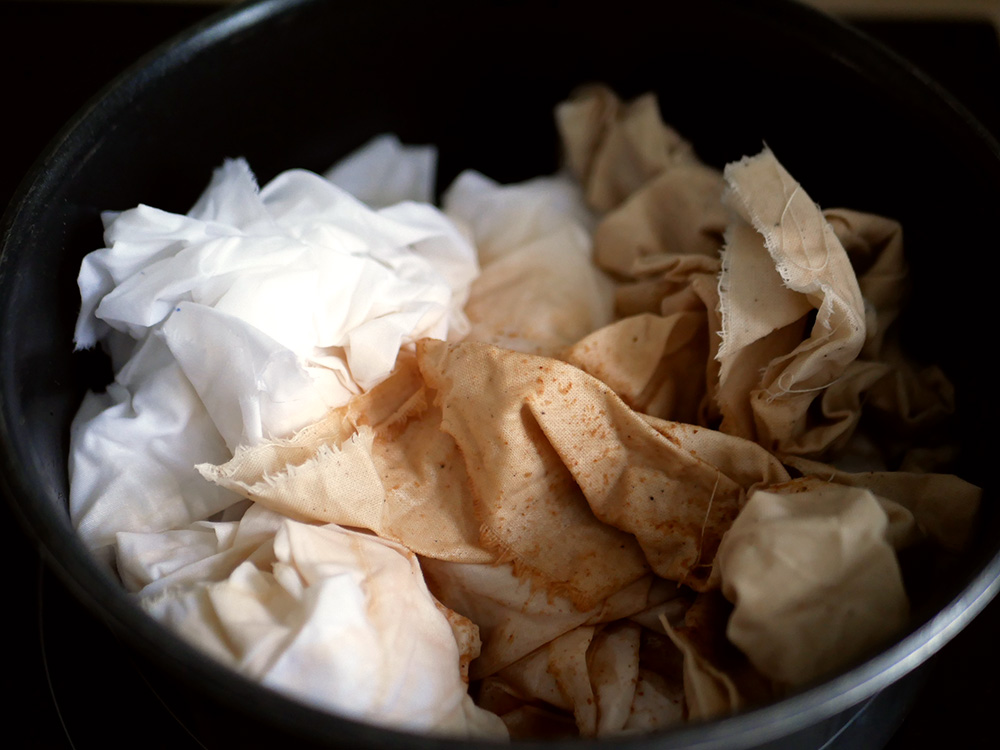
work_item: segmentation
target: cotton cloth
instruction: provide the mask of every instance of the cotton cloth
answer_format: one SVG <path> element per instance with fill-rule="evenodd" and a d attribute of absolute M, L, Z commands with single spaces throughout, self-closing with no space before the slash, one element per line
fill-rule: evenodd
<path fill-rule="evenodd" d="M 607 385 L 567 363 L 474 342 L 452 344 L 427 340 L 417 345 L 416 374 L 406 375 L 413 396 L 391 398 L 406 408 L 384 421 L 348 407 L 331 414 L 327 424 L 304 439 L 246 449 L 222 467 L 200 466 L 207 477 L 275 510 L 299 518 L 361 526 L 389 536 L 426 556 L 457 562 L 469 562 L 477 550 L 513 564 L 517 573 L 550 593 L 568 597 L 585 611 L 652 569 L 662 577 L 702 589 L 712 585 L 712 560 L 722 535 L 740 510 L 748 487 L 788 480 L 780 463 L 754 443 L 698 427 L 654 419 L 630 410 Z M 472 529 L 471 521 L 456 521 L 470 512 L 478 523 L 474 536 L 451 534 L 451 528 Z M 363 475 L 372 480 L 340 482 L 330 478 Z M 370 401 L 390 402 L 376 388 Z M 401 449 L 409 458 L 404 464 L 396 460 Z M 393 525 L 395 517 L 406 517 L 406 523 Z M 383 390 L 398 387 L 392 379 Z"/>
<path fill-rule="evenodd" d="M 579 186 L 566 174 L 538 178 L 505 187 L 475 172 L 463 172 L 444 194 L 443 207 L 449 217 L 468 228 L 479 253 L 481 274 L 473 281 L 465 311 L 471 320 L 469 338 L 528 353 L 552 355 L 614 320 L 614 284 L 592 261 L 593 249 L 592 235 L 594 219 L 585 204 Z"/>
<path fill-rule="evenodd" d="M 904 608 L 887 550 L 931 539 L 943 549 L 960 549 L 974 521 L 980 490 L 951 475 L 927 473 L 945 466 L 950 453 L 939 448 L 933 431 L 954 408 L 952 388 L 938 368 L 917 368 L 902 354 L 894 327 L 907 290 L 901 227 L 890 219 L 847 209 L 820 210 L 768 149 L 728 165 L 721 174 L 699 163 L 688 142 L 661 121 L 654 97 L 623 103 L 603 86 L 583 88 L 557 111 L 568 162 L 598 215 L 594 259 L 620 279 L 615 305 L 623 320 L 594 334 L 567 358 L 613 386 L 628 403 L 673 419 L 682 400 L 688 404 L 683 419 L 757 442 L 793 470 L 835 486 L 818 493 L 870 492 L 886 526 L 880 555 L 888 616 L 845 637 L 835 620 L 818 627 L 803 599 L 803 617 L 790 616 L 782 596 L 762 596 L 758 612 L 736 590 L 748 584 L 735 565 L 719 569 L 724 591 L 738 602 L 735 624 L 753 619 L 763 635 L 755 644 L 733 631 L 745 652 L 742 663 L 713 646 L 729 619 L 725 606 L 706 607 L 713 617 L 695 616 L 697 637 L 688 637 L 690 624 L 665 629 L 684 654 L 685 694 L 690 717 L 709 717 L 765 699 L 770 688 L 811 680 L 829 666 L 804 658 L 796 675 L 767 662 L 761 648 L 800 656 L 823 638 L 845 638 L 840 666 L 885 637 L 888 621 L 900 628 Z M 684 366 L 672 357 L 672 316 L 682 312 L 698 317 L 704 329 L 704 368 L 699 372 L 697 346 L 687 348 Z M 818 581 L 836 570 L 834 558 L 799 562 Z M 830 511 L 828 522 L 844 540 L 851 537 L 850 521 Z M 758 505 L 784 485 L 750 487 Z M 632 361 L 608 366 L 603 352 L 631 353 Z M 880 429 L 877 446 L 860 427 L 865 417 Z M 682 367 L 687 374 L 683 400 L 674 396 Z M 859 536 L 849 547 L 851 555 L 868 555 Z M 705 393 L 691 421 L 692 399 L 700 392 Z M 725 535 L 729 551 L 741 547 Z M 776 587 L 783 577 L 771 568 Z M 719 595 L 707 590 L 703 602 Z"/>
<path fill-rule="evenodd" d="M 463 336 L 469 327 L 462 308 L 479 265 L 462 231 L 436 209 L 412 200 L 431 194 L 434 155 L 382 137 L 330 171 L 332 178 L 352 186 L 382 208 L 372 209 L 327 179 L 299 170 L 284 173 L 260 189 L 244 160 L 226 161 L 187 216 L 142 206 L 105 217 L 107 247 L 86 256 L 80 274 L 82 308 L 75 336 L 79 347 L 105 344 L 117 376 L 104 393 L 88 394 L 72 426 L 70 514 L 87 544 L 107 560 L 150 613 L 218 659 L 254 679 L 336 713 L 403 728 L 465 736 L 507 736 L 501 720 L 473 706 L 464 677 L 480 646 L 476 626 L 439 604 L 427 590 L 413 553 L 384 540 L 331 527 L 297 525 L 204 480 L 194 468 L 198 463 L 226 461 L 236 449 L 292 434 L 390 375 L 400 352 L 426 336 Z"/>
<path fill-rule="evenodd" d="M 719 559 L 725 594 L 735 605 L 726 630 L 729 640 L 746 653 L 760 672 L 779 684 L 798 685 L 816 680 L 838 667 L 872 651 L 905 626 L 909 606 L 895 552 L 888 536 L 888 514 L 871 491 L 804 477 L 779 487 L 754 492 L 720 548 Z"/>
<path fill-rule="evenodd" d="M 614 208 L 643 187 L 651 179 L 674 166 L 698 163 L 691 144 L 676 131 L 662 122 L 656 97 L 649 93 L 628 102 L 622 102 L 608 87 L 594 84 L 577 91 L 573 97 L 557 106 L 555 116 L 569 168 L 582 185 L 589 205 L 602 213 Z"/>
<path fill-rule="evenodd" d="M 426 589 L 414 554 L 390 542 L 334 526 L 310 526 L 251 510 L 227 540 L 219 533 L 218 553 L 177 568 L 140 591 L 141 603 L 148 612 L 222 662 L 253 679 L 317 707 L 360 719 L 410 730 L 458 736 L 508 736 L 501 719 L 473 704 L 462 673 L 480 648 L 475 625 L 440 605 Z M 218 578 L 205 569 L 207 562 L 233 570 Z M 243 530 L 247 524 L 256 525 L 257 533 Z"/>
<path fill-rule="evenodd" d="M 902 353 L 893 327 L 905 298 L 906 276 L 901 226 L 891 219 L 843 208 L 820 210 L 768 149 L 728 165 L 723 173 L 701 163 L 688 141 L 662 121 L 655 97 L 648 95 L 626 103 L 604 86 L 589 86 L 556 109 L 569 169 L 581 182 L 597 222 L 594 235 L 595 261 L 618 278 L 616 308 L 619 318 L 646 313 L 666 317 L 682 311 L 703 316 L 705 333 L 700 346 L 706 356 L 703 376 L 687 365 L 687 404 L 700 391 L 696 422 L 756 441 L 777 453 L 823 460 L 850 455 L 857 468 L 882 469 L 905 462 L 933 471 L 943 462 L 920 450 L 907 456 L 915 434 L 928 435 L 954 410 L 954 395 L 940 368 L 913 366 Z M 894 431 L 911 437 L 899 444 L 884 440 L 876 450 L 856 435 L 863 407 Z M 690 413 L 672 415 L 669 402 L 660 416 L 690 420 Z"/>
<path fill-rule="evenodd" d="M 949 448 L 923 439 L 950 414 L 955 399 L 941 370 L 915 367 L 903 354 L 893 328 L 904 302 L 905 267 L 899 223 L 859 211 L 818 208 L 768 148 L 718 170 L 699 161 L 690 143 L 662 122 L 655 96 L 624 103 L 605 87 L 592 85 L 556 109 L 567 171 L 508 187 L 467 171 L 444 193 L 443 212 L 419 202 L 433 195 L 433 150 L 381 136 L 322 176 L 291 171 L 258 191 L 245 163 L 227 162 L 188 217 L 141 207 L 108 218 L 108 246 L 84 262 L 78 344 L 104 343 L 118 375 L 106 394 L 89 395 L 73 428 L 73 510 L 82 535 L 113 560 L 124 583 L 151 613 L 243 674 L 339 713 L 410 729 L 466 736 L 604 737 L 742 710 L 830 674 L 877 648 L 906 626 L 908 605 L 896 551 L 920 544 L 960 552 L 975 522 L 980 490 L 938 469 Z M 134 477 L 119 477 L 109 460 L 142 467 Z"/>
<path fill-rule="evenodd" d="M 883 374 L 880 369 L 851 369 L 866 340 L 865 306 L 855 274 L 845 250 L 817 206 L 784 169 L 769 150 L 727 166 L 728 201 L 738 218 L 728 230 L 720 284 L 722 331 L 718 356 L 721 366 L 718 398 L 724 418 L 722 430 L 754 439 L 777 453 L 815 452 L 835 438 L 825 433 L 836 427 L 806 425 L 809 406 L 830 385 L 845 378 L 859 379 L 866 385 Z M 851 423 L 857 412 L 836 424 Z M 805 316 L 816 313 L 810 326 Z"/>
<path fill-rule="evenodd" d="M 117 378 L 105 394 L 89 394 L 73 426 L 70 509 L 78 529 L 93 548 L 109 544 L 117 530 L 158 531 L 205 519 L 237 499 L 204 484 L 192 468 L 197 462 L 214 461 L 239 446 L 290 434 L 390 375 L 399 350 L 424 337 L 462 336 L 469 326 L 462 309 L 478 265 L 473 247 L 445 216 L 430 205 L 407 201 L 374 211 L 322 177 L 298 169 L 281 174 L 259 191 L 247 163 L 231 159 L 215 172 L 212 182 L 189 213 L 184 217 L 144 206 L 105 216 L 107 246 L 85 257 L 79 278 L 82 306 L 76 332 L 77 347 L 92 347 L 100 337 L 110 341 Z M 345 180 L 358 170 L 358 161 L 386 160 L 385 141 L 377 141 L 334 173 Z M 406 181 L 416 193 L 426 194 L 434 172 L 425 168 Z M 144 467 L 132 477 L 115 470 L 123 464 Z M 398 185 L 388 192 L 399 198 Z"/>

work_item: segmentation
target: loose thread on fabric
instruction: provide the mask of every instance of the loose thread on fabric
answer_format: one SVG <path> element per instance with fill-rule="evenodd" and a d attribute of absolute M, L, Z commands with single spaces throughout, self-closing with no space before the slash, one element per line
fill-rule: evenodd
<path fill-rule="evenodd" d="M 798 389 L 786 386 L 782 384 L 782 379 L 791 376 L 788 370 L 784 370 L 778 377 L 774 385 L 780 390 L 775 392 L 768 388 L 764 391 L 767 395 L 766 401 L 769 405 L 779 398 L 787 395 L 798 394 L 803 394 L 821 391 L 831 387 L 843 380 L 846 374 L 843 372 L 835 378 L 827 383 L 814 387 Z M 844 321 L 841 321 L 826 337 L 831 339 L 841 327 Z M 762 368 L 762 372 L 767 368 Z"/>
<path fill-rule="evenodd" d="M 830 263 L 831 254 L 829 248 L 828 240 L 824 231 L 823 238 L 824 259 L 821 265 L 801 264 L 790 258 L 786 258 L 786 263 L 806 271 L 814 273 L 826 270 Z M 787 215 L 791 209 L 791 204 L 801 189 L 801 184 L 796 182 L 795 187 L 787 199 L 778 221 L 779 226 L 784 223 Z M 798 216 L 793 212 L 791 216 L 800 237 L 804 237 L 805 233 Z M 823 223 L 828 223 L 822 217 L 822 212 L 818 205 L 813 204 Z"/>
<path fill-rule="evenodd" d="M 782 378 L 789 374 L 786 369 L 779 377 L 775 385 L 781 390 L 774 392 L 769 388 L 765 390 L 767 396 L 766 400 L 769 404 L 782 397 L 787 395 L 804 394 L 822 391 L 834 385 L 843 379 L 843 374 L 825 384 L 813 387 L 805 388 L 797 388 L 785 387 L 781 382 Z"/>
<path fill-rule="evenodd" d="M 694 561 L 696 567 L 710 567 L 711 564 L 705 565 L 701 564 L 701 559 L 703 551 L 704 537 L 710 514 L 721 478 L 721 471 L 717 471 L 717 475 L 715 483 L 707 505 L 701 528 L 697 554 Z"/>

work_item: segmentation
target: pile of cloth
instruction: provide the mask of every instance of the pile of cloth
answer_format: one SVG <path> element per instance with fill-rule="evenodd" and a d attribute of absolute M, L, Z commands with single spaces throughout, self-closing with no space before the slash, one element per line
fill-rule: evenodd
<path fill-rule="evenodd" d="M 88 394 L 72 427 L 71 514 L 80 534 L 152 616 L 249 678 L 337 714 L 397 728 L 467 737 L 589 737 L 648 731 L 769 701 L 871 654 L 906 627 L 910 607 L 897 552 L 915 545 L 958 553 L 970 533 L 981 491 L 943 470 L 952 450 L 926 439 L 953 411 L 953 390 L 941 370 L 909 363 L 893 332 L 907 286 L 901 227 L 891 219 L 844 209 L 821 210 L 768 149 L 717 170 L 700 162 L 689 142 L 664 123 L 652 94 L 625 103 L 603 85 L 584 88 L 555 109 L 567 166 L 558 174 L 503 186 L 471 170 L 458 176 L 433 207 L 435 150 L 380 136 L 321 176 L 300 170 L 283 173 L 261 188 L 243 160 L 227 161 L 185 217 L 144 206 L 105 215 L 107 245 L 83 260 L 77 346 L 104 345 L 117 375 L 105 392 Z"/>

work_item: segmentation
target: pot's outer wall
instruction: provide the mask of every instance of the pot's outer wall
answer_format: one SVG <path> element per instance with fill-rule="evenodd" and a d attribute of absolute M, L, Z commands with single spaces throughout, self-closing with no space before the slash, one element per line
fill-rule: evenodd
<path fill-rule="evenodd" d="M 597 15 L 563 2 L 436 3 L 431 9 L 403 1 L 366 6 L 298 0 L 262 2 L 226 15 L 141 66 L 92 104 L 63 135 L 5 217 L 0 276 L 0 438 L 4 444 L 2 474 L 16 508 L 67 585 L 143 656 L 219 700 L 318 742 L 327 737 L 354 747 L 395 744 L 430 748 L 450 744 L 390 733 L 313 712 L 222 671 L 145 617 L 81 547 L 66 517 L 68 426 L 83 391 L 107 376 L 98 357 L 70 353 L 78 300 L 75 278 L 82 255 L 102 245 L 99 211 L 145 204 L 186 212 L 224 156 L 246 156 L 262 183 L 291 165 L 321 170 L 377 132 L 394 131 L 405 141 L 437 143 L 441 153 L 439 185 L 444 187 L 462 168 L 473 167 L 504 182 L 555 170 L 560 162 L 551 108 L 582 82 L 604 81 L 626 96 L 657 91 L 665 119 L 692 141 L 703 159 L 718 166 L 768 145 L 819 204 L 878 212 L 903 221 L 915 290 L 902 325 L 910 354 L 942 364 L 957 385 L 963 456 L 958 473 L 987 488 L 986 512 L 975 551 L 917 602 L 912 632 L 902 643 L 837 679 L 776 706 L 712 724 L 612 745 L 643 747 L 816 747 L 843 727 L 853 714 L 836 715 L 908 672 L 960 628 L 994 591 L 1000 530 L 990 506 L 996 409 L 980 342 L 991 319 L 997 265 L 993 216 L 1000 191 L 1000 158 L 995 144 L 907 68 L 853 33 L 817 14 L 776 0 L 703 2 L 652 8 L 626 0 Z"/>

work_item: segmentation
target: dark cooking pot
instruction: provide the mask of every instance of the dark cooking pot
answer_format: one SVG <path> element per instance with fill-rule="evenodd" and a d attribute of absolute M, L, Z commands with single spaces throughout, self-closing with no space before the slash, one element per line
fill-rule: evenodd
<path fill-rule="evenodd" d="M 289 166 L 322 169 L 375 133 L 394 130 L 405 141 L 439 144 L 441 186 L 468 166 L 506 182 L 554 170 L 559 162 L 551 108 L 581 82 L 604 80 L 625 96 L 658 91 L 666 119 L 692 140 L 703 159 L 718 166 L 768 144 L 822 206 L 844 205 L 901 219 L 914 281 L 913 300 L 901 324 L 912 356 L 941 364 L 957 386 L 959 409 L 955 430 L 963 449 L 957 472 L 987 489 L 982 522 L 970 554 L 929 575 L 916 592 L 911 626 L 894 645 L 832 678 L 775 704 L 721 720 L 646 737 L 597 743 L 601 746 L 675 748 L 768 748 L 880 747 L 913 697 L 919 667 L 982 609 L 1000 584 L 1000 520 L 990 507 L 996 403 L 980 352 L 991 316 L 997 261 L 991 247 L 1000 183 L 1000 149 L 975 122 L 910 67 L 851 30 L 812 11 L 780 0 L 728 0 L 648 4 L 621 0 L 597 14 L 563 2 L 342 4 L 309 0 L 267 0 L 225 13 L 139 64 L 73 120 L 22 187 L 4 220 L 0 284 L 0 475 L 14 507 L 60 579 L 159 675 L 226 715 L 253 725 L 252 738 L 290 736 L 316 745 L 438 747 L 459 745 L 382 730 L 322 714 L 251 683 L 209 661 L 145 615 L 79 543 L 67 518 L 67 427 L 85 388 L 100 384 L 107 372 L 93 355 L 72 355 L 72 332 L 78 304 L 75 279 L 81 256 L 102 245 L 99 211 L 144 203 L 184 213 L 224 156 L 246 155 L 262 182 Z"/>

